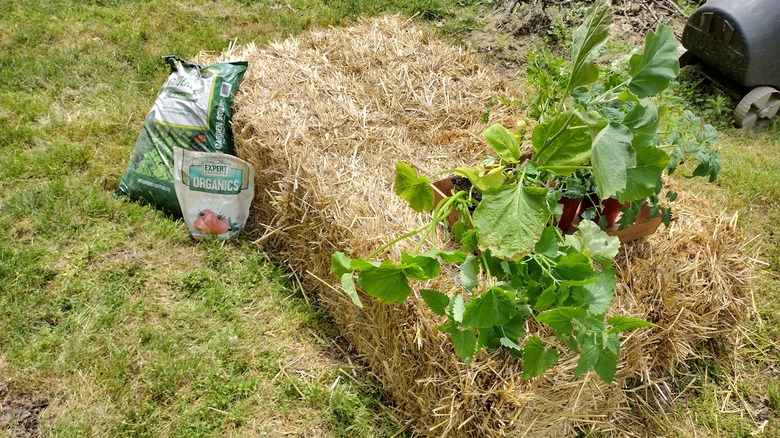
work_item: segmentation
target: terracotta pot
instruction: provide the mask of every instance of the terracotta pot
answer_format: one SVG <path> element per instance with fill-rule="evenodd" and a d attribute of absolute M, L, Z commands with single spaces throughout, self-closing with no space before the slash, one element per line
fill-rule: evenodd
<path fill-rule="evenodd" d="M 606 228 L 612 227 L 620 214 L 620 210 L 624 207 L 626 207 L 631 203 L 622 203 L 616 199 L 612 198 L 609 198 L 605 200 L 600 200 L 597 195 L 591 194 L 590 196 L 585 198 L 582 203 L 582 212 L 588 208 L 599 205 L 599 200 L 603 207 L 596 210 L 596 217 L 592 220 L 599 224 L 601 217 L 604 217 L 606 222 Z"/>
<path fill-rule="evenodd" d="M 606 224 L 607 228 L 612 227 L 615 223 L 617 219 L 620 214 L 621 209 L 630 205 L 630 203 L 622 203 L 616 199 L 612 198 L 608 198 L 608 199 L 600 201 L 604 207 L 598 212 L 600 218 L 603 216 L 606 220 Z M 598 216 L 596 220 L 598 221 Z"/>
<path fill-rule="evenodd" d="M 661 216 L 657 213 L 653 218 L 649 217 L 649 209 L 648 205 L 643 205 L 635 223 L 623 230 L 619 230 L 615 223 L 622 207 L 627 206 L 614 199 L 608 199 L 603 202 L 604 208 L 597 212 L 596 223 L 603 214 L 608 225 L 606 234 L 618 237 L 622 244 L 653 234 L 661 222 Z M 563 198 L 558 202 L 564 205 L 564 211 L 557 225 L 567 234 L 575 232 L 579 223 L 577 214 L 592 206 L 594 201 L 598 202 L 598 198 L 593 194 L 581 200 Z M 437 203 L 445 197 L 450 195 L 453 188 L 453 182 L 448 178 L 432 183 Z M 448 221 L 451 228 L 457 219 L 457 212 L 449 214 Z M 573 217 L 568 219 L 569 214 Z"/>
<path fill-rule="evenodd" d="M 569 198 L 564 196 L 557 202 L 563 206 L 563 211 L 561 216 L 556 225 L 563 231 L 567 231 L 574 232 L 570 230 L 579 211 L 582 200 L 577 198 Z M 550 182 L 549 187 L 554 188 L 556 187 L 556 181 Z"/>
<path fill-rule="evenodd" d="M 562 230 L 566 230 L 571 227 L 576 216 L 579 210 L 581 200 L 573 198 L 562 197 L 559 202 L 563 207 L 563 212 L 558 222 L 557 226 Z"/>
<path fill-rule="evenodd" d="M 434 195 L 435 205 L 438 205 L 441 200 L 451 195 L 454 186 L 450 178 L 446 178 L 441 180 L 431 183 L 431 185 L 434 191 Z M 456 222 L 458 217 L 457 212 L 453 211 L 454 212 L 450 213 L 447 219 L 449 226 L 452 227 Z"/>

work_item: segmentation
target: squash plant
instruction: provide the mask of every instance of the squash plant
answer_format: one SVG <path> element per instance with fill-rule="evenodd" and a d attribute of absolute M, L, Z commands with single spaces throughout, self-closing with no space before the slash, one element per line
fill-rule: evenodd
<path fill-rule="evenodd" d="M 558 94 L 554 89 L 544 101 L 531 135 L 532 158 L 523 157 L 520 137 L 500 125 L 492 125 L 481 134 L 495 154 L 478 166 L 449 169 L 436 175 L 453 174 L 469 179 L 473 189 L 456 191 L 436 204 L 429 178 L 418 174 L 409 163 L 396 163 L 395 191 L 417 212 L 432 211 L 431 221 L 386 243 L 365 257 L 350 258 L 340 251 L 332 256 L 331 274 L 339 277 L 343 288 L 356 305 L 363 307 L 356 286 L 384 303 L 404 302 L 412 292 L 410 281 L 427 281 L 440 275 L 444 264 L 459 264 L 459 280 L 465 291 L 449 294 L 424 288 L 418 293 L 434 313 L 447 319 L 438 329 L 449 334 L 456 352 L 468 364 L 479 349 L 505 348 L 523 361 L 523 378 L 537 377 L 557 362 L 560 348 L 568 348 L 580 354 L 574 378 L 592 370 L 608 384 L 615 376 L 620 348 L 619 333 L 653 325 L 643 320 L 619 315 L 606 317 L 616 284 L 612 261 L 621 246 L 617 237 L 609 237 L 595 222 L 584 220 L 573 235 L 564 235 L 554 224 L 560 210 L 558 202 L 565 185 L 551 183 L 588 174 L 600 199 L 614 198 L 639 205 L 658 196 L 662 173 L 692 155 L 702 164 L 693 174 L 718 174 L 719 156 L 702 152 L 710 150 L 700 141 L 677 134 L 671 143 L 661 141 L 672 134 L 658 134 L 662 113 L 652 98 L 667 88 L 679 70 L 675 40 L 671 29 L 663 25 L 647 35 L 643 53 L 631 56 L 624 80 L 598 83 L 600 69 L 594 63 L 606 43 L 611 27 L 611 11 L 605 2 L 599 1 L 590 8 L 582 25 L 573 32 L 572 59 Z M 436 229 L 455 210 L 458 218 L 451 231 L 462 250 L 424 249 L 425 243 L 436 240 Z M 376 259 L 389 247 L 412 236 L 419 239 L 413 251 L 403 251 L 400 261 Z M 549 328 L 553 336 L 544 338 L 526 333 L 532 320 Z"/>

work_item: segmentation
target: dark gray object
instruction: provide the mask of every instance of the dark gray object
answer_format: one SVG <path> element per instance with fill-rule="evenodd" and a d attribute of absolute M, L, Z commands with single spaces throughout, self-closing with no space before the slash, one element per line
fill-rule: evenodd
<path fill-rule="evenodd" d="M 780 30 L 780 0 L 710 0 L 691 15 L 684 28 L 681 43 L 688 52 L 684 57 L 697 58 L 747 91 L 735 110 L 734 118 L 742 128 L 758 127 L 780 111 L 780 44 L 776 38 Z"/>

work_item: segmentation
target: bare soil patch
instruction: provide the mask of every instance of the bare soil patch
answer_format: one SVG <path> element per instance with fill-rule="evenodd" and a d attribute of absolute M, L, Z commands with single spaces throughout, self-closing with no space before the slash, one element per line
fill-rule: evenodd
<path fill-rule="evenodd" d="M 564 33 L 578 27 L 586 9 L 593 2 L 588 0 L 570 1 L 535 0 L 519 1 L 508 0 L 498 7 L 475 18 L 485 26 L 471 30 L 464 38 L 478 52 L 485 56 L 491 64 L 503 73 L 511 76 L 524 74 L 524 65 L 528 53 L 546 48 L 565 58 L 569 36 Z M 631 47 L 641 47 L 645 33 L 655 28 L 661 23 L 668 24 L 674 28 L 679 37 L 685 22 L 684 15 L 672 0 L 615 0 L 613 4 L 615 27 L 613 33 L 620 36 L 617 39 Z"/>
<path fill-rule="evenodd" d="M 49 400 L 47 399 L 28 395 L 15 393 L 10 390 L 7 385 L 0 383 L 0 430 L 5 430 L 10 432 L 10 437 L 21 438 L 35 437 L 39 436 L 39 418 L 43 410 L 49 406 Z"/>

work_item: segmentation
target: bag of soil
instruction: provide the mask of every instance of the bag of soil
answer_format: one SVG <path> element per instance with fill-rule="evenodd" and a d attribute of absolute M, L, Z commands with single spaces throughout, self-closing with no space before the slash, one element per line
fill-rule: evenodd
<path fill-rule="evenodd" d="M 214 235 L 222 239 L 226 239 L 238 233 L 246 223 L 254 193 L 254 169 L 252 165 L 232 155 L 194 151 L 174 147 L 174 185 L 183 217 L 193 237 L 198 238 L 205 235 Z"/>
<path fill-rule="evenodd" d="M 171 73 L 159 92 L 153 107 L 145 119 L 130 162 L 119 184 L 116 194 L 146 201 L 174 215 L 182 214 L 176 195 L 173 182 L 173 147 L 197 151 L 233 154 L 233 143 L 231 125 L 232 110 L 230 105 L 247 69 L 247 61 L 225 62 L 205 67 L 169 55 L 163 59 L 170 67 Z"/>

